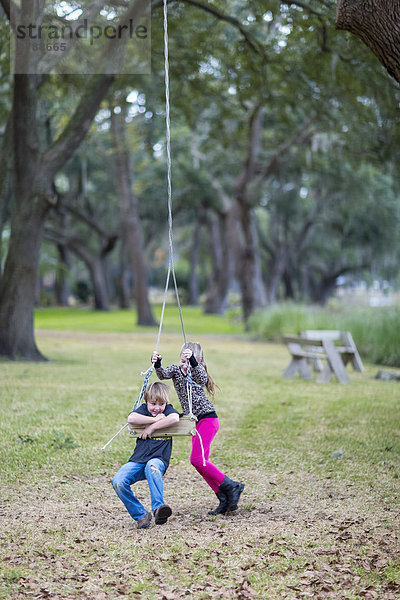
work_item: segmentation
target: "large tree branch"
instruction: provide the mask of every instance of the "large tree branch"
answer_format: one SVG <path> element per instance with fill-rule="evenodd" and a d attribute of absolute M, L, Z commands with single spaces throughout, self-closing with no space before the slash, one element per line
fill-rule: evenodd
<path fill-rule="evenodd" d="M 101 75 L 92 75 L 88 84 L 73 115 L 62 133 L 42 157 L 42 171 L 46 180 L 53 180 L 55 175 L 72 156 L 74 152 L 86 135 L 95 116 L 102 98 L 103 99 L 115 78 L 115 74 L 105 74 Z"/>
<path fill-rule="evenodd" d="M 302 141 L 307 134 L 308 136 L 308 128 L 312 122 L 314 118 L 310 118 L 305 121 L 289 138 L 280 144 L 264 168 L 261 172 L 257 179 L 257 184 L 259 184 L 264 180 L 274 173 L 281 158 L 289 149 L 293 145 Z"/>
<path fill-rule="evenodd" d="M 262 103 L 260 100 L 255 106 L 250 116 L 248 131 L 247 150 L 243 168 L 235 184 L 235 195 L 245 201 L 247 200 L 247 189 L 254 176 L 255 168 L 261 145 L 262 117 Z"/>
<path fill-rule="evenodd" d="M 0 0 L 0 3 L 9 21 L 10 21 L 10 11 L 11 13 L 10 6 L 10 0 Z"/>
<path fill-rule="evenodd" d="M 370 264 L 364 261 L 359 264 L 353 265 L 346 264 L 332 268 L 332 265 L 328 264 L 322 268 L 317 266 L 313 267 L 313 270 L 318 271 L 321 275 L 326 281 L 332 281 L 336 280 L 340 276 L 346 274 L 346 273 L 357 272 L 361 270 L 370 268 Z"/>
<path fill-rule="evenodd" d="M 361 39 L 377 57 L 381 63 L 395 80 L 400 84 L 400 0 L 366 0 L 362 3 L 358 0 L 338 0 L 336 20 L 335 24 L 337 29 L 349 31 Z"/>
<path fill-rule="evenodd" d="M 219 198 L 221 207 L 217 212 L 221 215 L 226 215 L 230 209 L 232 204 L 232 200 L 223 188 L 223 187 L 219 181 L 211 177 L 210 182 L 212 188 L 216 191 Z"/>
<path fill-rule="evenodd" d="M 296 251 L 298 255 L 303 252 L 311 232 L 312 228 L 319 222 L 321 213 L 323 210 L 325 203 L 325 198 L 323 194 L 319 193 L 316 200 L 314 207 L 308 216 L 305 220 L 297 236 L 295 241 Z"/>
<path fill-rule="evenodd" d="M 184 2 L 211 14 L 219 20 L 224 21 L 232 25 L 239 30 L 246 42 L 254 52 L 260 55 L 264 58 L 266 58 L 265 52 L 261 45 L 257 41 L 253 39 L 249 32 L 242 24 L 239 20 L 218 10 L 214 7 L 204 2 L 197 0 L 181 0 Z M 152 9 L 158 8 L 163 5 L 163 1 L 158 1 L 152 4 Z"/>
<path fill-rule="evenodd" d="M 100 225 L 96 220 L 91 217 L 85 212 L 74 206 L 68 202 L 62 199 L 60 203 L 61 207 L 73 215 L 79 220 L 83 222 L 87 225 L 100 236 L 103 240 L 107 241 L 113 239 L 118 239 L 118 234 L 115 232 L 109 232 Z"/>
<path fill-rule="evenodd" d="M 110 46 L 106 48 L 103 56 L 107 58 L 107 63 L 102 65 L 101 75 L 92 75 L 76 109 L 63 132 L 48 150 L 42 158 L 42 168 L 48 180 L 52 180 L 54 176 L 71 157 L 87 133 L 97 111 L 99 105 L 116 77 L 115 72 L 106 72 L 115 58 L 115 52 L 111 51 L 116 48 L 116 44 L 110 39 Z M 133 22 L 133 27 L 145 13 L 148 6 L 148 0 L 137 0 L 130 5 L 120 24 L 122 28 Z"/>
<path fill-rule="evenodd" d="M 75 254 L 87 264 L 92 264 L 94 260 L 94 256 L 89 252 L 87 247 L 76 235 L 68 236 L 62 232 L 52 228 L 46 226 L 44 233 L 44 239 L 53 243 L 63 246 L 67 248 Z"/>
<path fill-rule="evenodd" d="M 12 22 L 12 17 L 13 15 L 17 16 L 19 13 L 19 9 L 18 7 L 13 0 L 0 0 L 0 3 L 6 15 L 6 16 L 12 26 L 11 20 Z"/>
<path fill-rule="evenodd" d="M 104 0 L 94 0 L 88 7 L 83 9 L 81 16 L 75 21 L 68 21 L 64 18 L 56 17 L 64 26 L 70 27 L 73 33 L 69 38 L 63 38 L 63 43 L 66 45 L 65 50 L 57 52 L 47 53 L 44 58 L 39 64 L 40 72 L 45 74 L 50 72 L 57 64 L 61 59 L 65 58 L 66 55 L 79 40 L 79 36 L 75 35 L 76 30 L 86 21 L 89 25 L 99 12 L 100 8 L 104 7 Z M 75 8 L 72 12 L 76 12 Z"/>

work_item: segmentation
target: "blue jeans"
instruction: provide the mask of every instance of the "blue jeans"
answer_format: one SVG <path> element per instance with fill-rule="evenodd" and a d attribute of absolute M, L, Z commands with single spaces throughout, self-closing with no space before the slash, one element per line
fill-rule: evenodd
<path fill-rule="evenodd" d="M 164 462 L 158 458 L 154 458 L 143 464 L 141 463 L 129 462 L 123 465 L 113 478 L 111 482 L 115 491 L 125 506 L 128 512 L 134 520 L 139 520 L 147 514 L 146 510 L 139 500 L 135 497 L 130 487 L 138 481 L 147 479 L 151 497 L 151 503 L 153 512 L 164 503 L 163 498 L 163 476 L 166 469 Z"/>

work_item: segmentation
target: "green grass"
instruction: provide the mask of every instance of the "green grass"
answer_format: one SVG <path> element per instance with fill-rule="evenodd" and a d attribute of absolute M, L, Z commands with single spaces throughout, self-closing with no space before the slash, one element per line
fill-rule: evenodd
<path fill-rule="evenodd" d="M 35 327 L 39 329 L 52 329 L 69 331 L 130 333 L 135 332 L 154 331 L 157 338 L 158 327 L 142 327 L 137 325 L 137 314 L 135 310 L 119 310 L 115 309 L 105 312 L 97 311 L 87 308 L 44 308 L 35 310 Z M 239 310 L 228 310 L 225 316 L 213 315 L 205 315 L 200 307 L 186 306 L 182 308 L 185 331 L 193 335 L 206 332 L 217 334 L 228 334 L 239 333 L 243 331 Z M 163 332 L 170 333 L 181 331 L 179 312 L 176 305 L 166 305 L 163 323 Z M 153 306 L 153 313 L 158 322 L 161 317 L 161 305 L 157 304 Z"/>
<path fill-rule="evenodd" d="M 208 367 L 221 389 L 215 401 L 222 426 L 212 446 L 212 458 L 216 465 L 230 476 L 247 483 L 236 515 L 208 517 L 207 511 L 217 503 L 214 495 L 188 462 L 190 438 L 175 439 L 171 464 L 165 478 L 165 497 L 174 510 L 169 524 L 138 532 L 109 484 L 112 476 L 130 454 L 133 442 L 124 431 L 104 452 L 100 449 L 123 424 L 142 384 L 140 372 L 147 368 L 154 344 L 154 331 L 117 334 L 48 330 L 43 311 L 42 330 L 37 331 L 38 346 L 51 361 L 47 363 L 1 363 L 0 382 L 1 437 L 0 441 L 2 517 L 0 599 L 51 597 L 57 599 L 113 600 L 119 598 L 260 599 L 319 597 L 334 600 L 366 598 L 366 590 L 380 600 L 393 600 L 398 596 L 400 572 L 398 550 L 400 436 L 399 383 L 374 380 L 376 367 L 367 363 L 365 374 L 349 370 L 351 381 L 348 385 L 282 378 L 289 356 L 284 345 L 251 342 L 243 337 L 196 335 L 204 348 Z M 182 335 L 168 332 L 162 335 L 160 348 L 165 365 L 177 360 Z M 149 496 L 145 482 L 139 482 L 135 490 L 147 507 Z"/>

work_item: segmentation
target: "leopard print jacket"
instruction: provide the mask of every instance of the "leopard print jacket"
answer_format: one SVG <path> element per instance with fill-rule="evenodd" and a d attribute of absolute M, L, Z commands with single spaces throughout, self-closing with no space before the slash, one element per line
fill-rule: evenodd
<path fill-rule="evenodd" d="M 205 394 L 204 387 L 208 379 L 207 373 L 203 365 L 198 364 L 191 371 L 193 383 L 192 390 L 192 412 L 197 417 L 203 414 L 214 412 L 215 408 Z M 186 386 L 187 377 L 182 372 L 178 365 L 172 365 L 165 368 L 160 366 L 155 368 L 156 374 L 160 380 L 167 379 L 172 379 L 179 400 L 185 415 L 189 415 L 190 412 Z"/>

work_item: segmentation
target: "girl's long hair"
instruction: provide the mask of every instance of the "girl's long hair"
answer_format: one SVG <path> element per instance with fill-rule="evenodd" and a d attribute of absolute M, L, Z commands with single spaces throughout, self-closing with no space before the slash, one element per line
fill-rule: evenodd
<path fill-rule="evenodd" d="M 187 342 L 181 347 L 180 355 L 184 349 L 190 349 L 198 363 L 203 366 L 207 374 L 207 382 L 205 386 L 208 392 L 212 397 L 214 399 L 216 389 L 219 389 L 219 387 L 215 382 L 212 377 L 207 370 L 207 366 L 204 360 L 204 356 L 202 348 L 199 342 Z"/>

